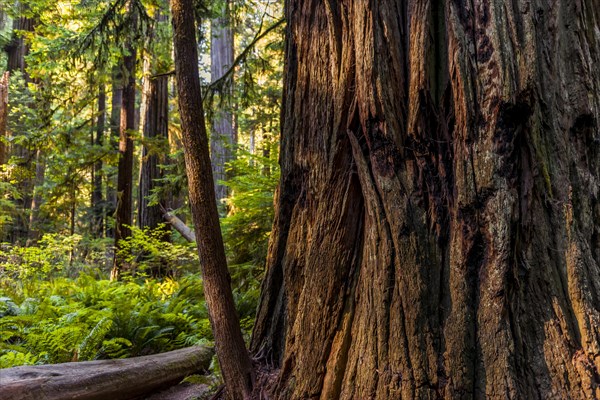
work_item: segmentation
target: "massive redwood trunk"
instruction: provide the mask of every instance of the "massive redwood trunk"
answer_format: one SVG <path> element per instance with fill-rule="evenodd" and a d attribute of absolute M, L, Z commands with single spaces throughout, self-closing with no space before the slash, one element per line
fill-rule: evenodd
<path fill-rule="evenodd" d="M 592 398 L 600 396 L 600 67 L 600 9 L 596 0 L 560 1 L 362 1 L 288 0 L 286 69 L 281 152 L 282 175 L 263 291 L 251 349 L 279 371 L 273 386 L 275 399 L 546 398 Z"/>

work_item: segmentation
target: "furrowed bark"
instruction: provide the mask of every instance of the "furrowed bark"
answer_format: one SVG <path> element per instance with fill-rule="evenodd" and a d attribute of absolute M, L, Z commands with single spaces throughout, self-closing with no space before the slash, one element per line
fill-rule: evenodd
<path fill-rule="evenodd" d="M 204 291 L 216 347 L 217 354 L 229 396 L 233 399 L 248 399 L 252 393 L 254 381 L 254 371 L 242 335 L 234 304 L 215 198 L 214 185 L 209 154 L 209 146 L 204 118 L 199 78 L 196 33 L 194 21 L 193 5 L 191 0 L 171 0 L 171 4 L 174 38 L 176 76 L 186 168 L 189 190 L 189 196 L 204 285 Z"/>
<path fill-rule="evenodd" d="M 600 11 L 593 0 L 576 2 L 494 1 L 345 1 L 287 0 L 286 15 L 288 20 L 281 149 L 281 178 L 261 303 L 252 340 L 252 350 L 279 370 L 271 389 L 275 399 L 371 398 L 592 398 L 600 396 L 600 291 L 600 89 L 600 36 Z"/>

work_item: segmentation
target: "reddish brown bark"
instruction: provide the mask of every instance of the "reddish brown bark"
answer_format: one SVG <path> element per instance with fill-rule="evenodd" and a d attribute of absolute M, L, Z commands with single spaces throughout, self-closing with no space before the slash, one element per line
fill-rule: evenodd
<path fill-rule="evenodd" d="M 157 139 L 163 139 L 164 143 L 168 143 L 169 106 L 168 101 L 168 76 L 152 76 L 163 71 L 164 66 L 162 66 L 154 53 L 156 49 L 156 36 L 154 26 L 147 33 L 146 42 L 146 48 L 143 59 L 143 84 L 142 91 L 141 124 L 144 141 L 157 144 Z M 149 196 L 161 186 L 159 180 L 163 176 L 159 165 L 167 163 L 167 151 L 162 151 L 158 148 L 153 149 L 147 145 L 143 145 L 140 169 L 138 212 L 138 223 L 141 228 L 148 227 L 155 230 L 163 220 L 163 213 L 160 206 L 169 207 L 167 196 L 163 195 L 160 204 L 149 206 Z M 159 11 L 155 11 L 155 25 L 166 21 L 166 16 Z M 165 231 L 164 239 L 168 240 L 169 234 Z"/>
<path fill-rule="evenodd" d="M 215 184 L 216 199 L 218 203 L 227 196 L 227 186 L 219 182 L 227 180 L 226 165 L 232 158 L 232 146 L 236 144 L 236 137 L 232 114 L 226 103 L 227 99 L 221 99 L 221 103 L 214 108 L 211 124 L 211 131 L 210 144 L 212 168 Z M 226 0 L 218 12 L 220 16 L 211 20 L 211 78 L 213 82 L 223 77 L 234 63 L 234 47 L 232 23 L 230 13 L 230 1 Z M 231 90 L 227 89 L 221 95 L 225 97 L 231 96 Z"/>
<path fill-rule="evenodd" d="M 122 84 L 122 76 L 118 68 L 115 68 L 112 75 L 111 92 L 110 134 L 109 142 L 114 151 L 118 151 L 119 133 L 119 128 L 121 117 L 121 108 L 123 91 Z M 114 221 L 110 223 L 110 218 L 114 218 L 117 204 L 116 180 L 117 176 L 113 173 L 107 175 L 106 180 L 106 208 L 105 212 L 106 226 L 106 237 L 114 237 Z"/>
<path fill-rule="evenodd" d="M 600 155 L 600 69 L 592 67 L 600 63 L 600 10 L 594 0 L 543 2 L 527 1 L 344 1 L 288 0 L 285 9 L 288 23 L 281 148 L 282 175 L 261 303 L 251 349 L 278 370 L 271 388 L 275 399 L 545 398 L 592 398 L 600 396 Z"/>
<path fill-rule="evenodd" d="M 111 273 L 111 279 L 117 279 L 121 269 L 125 266 L 124 257 L 120 253 L 121 245 L 120 241 L 131 236 L 132 212 L 133 153 L 133 141 L 130 133 L 135 129 L 135 98 L 136 94 L 135 85 L 136 57 L 137 51 L 130 38 L 126 46 L 126 53 L 123 58 L 123 68 L 125 72 L 121 107 L 119 137 L 119 155 L 117 185 L 117 199 L 115 225 L 115 253 L 113 269 Z M 131 0 L 127 7 L 132 20 L 133 30 L 137 25 L 137 16 Z"/>
<path fill-rule="evenodd" d="M 253 368 L 242 336 L 231 290 L 229 275 L 215 198 L 214 183 L 212 175 L 208 141 L 203 111 L 198 65 L 198 57 L 192 0 L 171 0 L 176 76 L 179 107 L 189 191 L 189 198 L 203 279 L 205 297 L 215 340 L 216 351 L 230 399 L 246 399 L 250 397 L 254 382 Z"/>
<path fill-rule="evenodd" d="M 104 230 L 104 223 L 105 209 L 106 205 L 103 196 L 103 163 L 101 158 L 94 165 L 92 169 L 92 192 L 91 197 L 92 219 L 92 232 L 98 237 L 102 237 Z M 100 147 L 104 144 L 104 134 L 106 118 L 106 95 L 105 84 L 101 83 L 99 88 L 97 100 L 97 117 L 95 135 L 95 139 L 92 133 L 91 144 Z"/>
<path fill-rule="evenodd" d="M 9 72 L 4 72 L 0 78 L 0 165 L 5 164 L 8 160 L 8 150 L 7 133 L 8 111 L 9 78 Z"/>

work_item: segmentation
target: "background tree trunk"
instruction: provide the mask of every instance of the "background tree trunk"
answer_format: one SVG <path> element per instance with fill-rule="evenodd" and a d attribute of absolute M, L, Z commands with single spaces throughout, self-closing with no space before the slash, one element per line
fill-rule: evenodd
<path fill-rule="evenodd" d="M 27 240 L 29 236 L 29 232 L 30 214 L 33 200 L 34 184 L 36 173 L 33 163 L 36 157 L 36 152 L 27 145 L 14 145 L 10 147 L 8 158 L 14 156 L 18 159 L 17 164 L 20 170 L 21 178 L 16 185 L 21 198 L 15 200 L 17 210 L 18 214 L 14 220 L 10 241 L 14 243 Z M 16 4 L 17 10 L 17 15 L 13 20 L 12 35 L 10 43 L 5 48 L 7 55 L 7 70 L 12 77 L 14 72 L 17 71 L 21 72 L 26 82 L 31 81 L 26 69 L 26 62 L 25 58 L 29 51 L 29 45 L 23 36 L 23 32 L 33 32 L 35 27 L 34 19 L 24 16 L 29 10 L 27 5 L 21 4 Z"/>
<path fill-rule="evenodd" d="M 124 266 L 124 261 L 120 253 L 120 240 L 128 238 L 131 234 L 132 212 L 133 153 L 133 141 L 130 134 L 135 128 L 135 93 L 136 49 L 130 37 L 126 46 L 126 54 L 123 58 L 124 76 L 119 136 L 119 158 L 117 184 L 117 201 L 115 225 L 115 253 L 113 269 L 111 275 L 111 279 L 117 278 L 120 271 Z M 132 21 L 132 30 L 135 31 L 137 24 L 137 16 L 131 1 L 127 5 Z"/>
<path fill-rule="evenodd" d="M 161 139 L 163 143 L 168 145 L 168 76 L 159 76 L 154 78 L 150 77 L 158 72 L 158 61 L 152 53 L 155 35 L 151 30 L 147 35 L 147 44 L 149 51 L 144 54 L 143 68 L 144 82 L 142 90 L 142 127 L 144 140 L 157 145 L 156 139 Z M 155 230 L 163 220 L 163 213 L 159 204 L 150 207 L 148 198 L 155 188 L 159 187 L 162 175 L 159 165 L 166 165 L 168 151 L 163 152 L 156 148 L 152 150 L 143 145 L 140 169 L 138 212 L 138 220 L 140 228 L 148 227 Z M 157 12 L 155 16 L 156 23 L 165 21 L 166 17 Z M 168 207 L 165 198 L 161 203 L 163 207 Z M 168 232 L 165 232 L 165 241 L 169 238 Z"/>
<path fill-rule="evenodd" d="M 21 16 L 28 11 L 28 6 L 21 4 L 17 4 L 19 16 L 13 19 L 13 30 L 11 42 L 6 46 L 7 58 L 7 72 L 19 71 L 25 74 L 26 79 L 28 79 L 25 69 L 26 65 L 25 58 L 29 52 L 29 47 L 22 33 L 23 32 L 34 32 L 34 21 L 32 18 Z"/>
<path fill-rule="evenodd" d="M 122 75 L 117 71 L 113 71 L 112 81 L 111 96 L 110 132 L 110 139 L 111 149 L 114 148 L 117 152 L 119 139 L 119 128 L 121 116 L 121 108 L 123 91 L 122 84 Z M 114 173 L 109 173 L 106 178 L 106 200 L 107 204 L 105 217 L 108 221 L 108 217 L 114 218 L 117 204 L 116 177 Z M 106 223 L 106 237 L 114 237 L 114 223 Z"/>
<path fill-rule="evenodd" d="M 8 159 L 8 150 L 9 148 L 7 140 L 8 103 L 9 85 L 9 72 L 4 72 L 0 78 L 0 165 L 7 163 Z"/>
<path fill-rule="evenodd" d="M 42 193 L 45 177 L 46 164 L 45 160 L 45 156 L 41 149 L 36 149 L 35 162 L 35 174 L 33 182 L 33 189 L 30 213 L 29 216 L 28 243 L 34 242 L 38 240 L 43 232 L 42 222 L 40 219 L 40 207 L 43 200 Z"/>
<path fill-rule="evenodd" d="M 162 178 L 159 164 L 165 164 L 166 157 L 160 157 L 156 150 L 149 152 L 148 147 L 144 146 L 142 152 L 142 157 L 140 175 L 139 200 L 138 206 L 139 212 L 139 226 L 155 228 L 162 222 L 162 213 L 159 205 L 148 206 L 149 202 L 147 198 L 160 183 L 155 180 Z M 167 89 L 168 77 L 165 76 L 154 79 L 149 79 L 147 99 L 143 129 L 144 138 L 150 140 L 160 138 L 164 138 L 166 143 L 168 132 L 168 94 Z"/>
<path fill-rule="evenodd" d="M 92 191 L 91 204 L 93 218 L 92 225 L 92 230 L 97 238 L 102 237 L 104 230 L 104 223 L 105 205 L 103 197 L 103 170 L 103 163 L 100 157 L 93 167 Z M 94 139 L 92 133 L 92 145 L 95 145 L 99 149 L 103 146 L 106 114 L 106 92 L 104 83 L 100 83 L 97 100 L 97 117 L 96 134 Z"/>
<path fill-rule="evenodd" d="M 210 145 L 213 176 L 214 175 L 216 199 L 218 203 L 227 196 L 227 187 L 218 181 L 226 181 L 226 163 L 232 160 L 232 145 L 236 144 L 236 138 L 232 114 L 227 105 L 228 99 L 222 98 L 220 106 L 216 107 L 213 113 Z M 213 82 L 223 76 L 233 64 L 234 58 L 234 52 L 233 31 L 231 26 L 230 9 L 230 0 L 223 2 L 222 9 L 218 11 L 219 17 L 211 20 L 211 78 Z M 228 97 L 229 93 L 221 93 L 221 97 Z"/>
<path fill-rule="evenodd" d="M 599 8 L 595 0 L 543 2 L 525 1 L 346 1 L 288 0 L 285 5 L 288 24 L 281 148 L 281 180 L 261 302 L 251 348 L 279 371 L 272 385 L 275 399 L 499 398 L 600 398 L 600 143 L 600 68 Z"/>
<path fill-rule="evenodd" d="M 241 333 L 230 284 L 231 278 L 228 271 L 215 197 L 209 152 L 209 146 L 204 117 L 199 77 L 197 44 L 192 0 L 171 0 L 176 77 L 186 169 L 189 191 L 189 197 L 204 286 L 204 292 L 212 329 L 215 340 L 216 351 L 223 377 L 231 399 L 249 399 L 253 389 L 254 379 L 253 368 Z"/>

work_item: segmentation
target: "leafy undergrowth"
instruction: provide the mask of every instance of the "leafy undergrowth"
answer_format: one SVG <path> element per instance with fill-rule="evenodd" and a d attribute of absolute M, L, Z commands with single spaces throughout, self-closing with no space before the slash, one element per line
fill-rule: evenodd
<path fill-rule="evenodd" d="M 61 277 L 46 281 L 3 280 L 0 284 L 0 368 L 27 365 L 114 358 L 125 358 L 168 351 L 196 344 L 210 344 L 212 338 L 207 310 L 204 302 L 202 281 L 199 276 L 190 274 L 176 280 L 167 278 L 161 280 L 151 279 L 114 282 L 99 280 L 93 274 L 84 274 L 75 279 Z M 237 295 L 243 327 L 248 331 L 252 325 L 252 317 L 246 310 L 256 300 L 247 298 L 248 294 Z"/>

